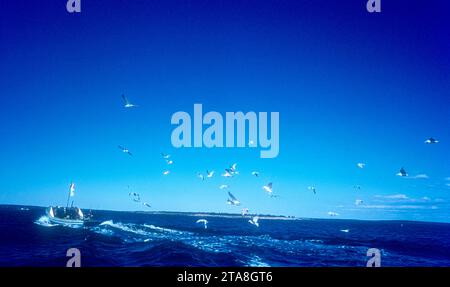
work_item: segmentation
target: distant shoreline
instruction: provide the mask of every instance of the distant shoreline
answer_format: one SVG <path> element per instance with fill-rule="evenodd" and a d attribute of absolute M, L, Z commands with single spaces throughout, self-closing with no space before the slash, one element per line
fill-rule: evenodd
<path fill-rule="evenodd" d="M 444 221 L 428 221 L 412 220 L 390 219 L 366 219 L 344 218 L 325 218 L 299 217 L 291 216 L 275 215 L 253 214 L 248 214 L 244 217 L 259 216 L 260 219 L 271 220 L 299 220 L 297 221 L 306 220 L 344 220 L 355 221 L 378 222 L 400 222 L 405 223 L 409 222 L 416 223 L 447 224 L 450 224 L 450 222 Z M 171 211 L 137 211 L 115 210 L 108 210 L 85 208 L 80 207 L 83 210 L 104 211 L 115 212 L 122 212 L 142 214 L 167 215 L 182 215 L 196 217 L 204 216 L 202 217 L 231 218 L 243 218 L 242 214 L 238 213 L 225 213 L 203 212 L 193 212 Z M 45 208 L 49 206 L 24 205 L 14 204 L 0 204 L 0 207 L 6 206 L 13 207 L 40 208 Z"/>
<path fill-rule="evenodd" d="M 205 217 L 228 218 L 235 218 L 250 217 L 257 216 L 261 219 L 270 220 L 299 220 L 301 219 L 293 216 L 274 215 L 262 214 L 246 214 L 244 217 L 242 214 L 234 213 L 226 213 L 204 212 L 187 212 L 165 211 L 135 211 L 135 213 L 149 214 L 164 215 L 180 215 L 198 217 Z"/>

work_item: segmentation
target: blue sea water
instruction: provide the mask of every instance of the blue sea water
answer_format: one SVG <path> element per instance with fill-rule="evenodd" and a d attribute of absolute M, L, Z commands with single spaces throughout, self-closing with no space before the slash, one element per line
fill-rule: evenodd
<path fill-rule="evenodd" d="M 45 209 L 40 207 L 8 206 L 4 205 L 0 207 L 0 266 L 65 266 L 67 261 L 66 252 L 69 248 L 78 248 L 81 253 L 81 263 L 83 267 L 96 266 L 218 266 L 222 267 L 237 266 L 337 266 L 364 267 L 369 259 L 366 255 L 368 248 L 377 248 L 381 250 L 381 266 L 450 266 L 450 224 L 406 221 L 371 221 L 310 219 L 292 220 L 267 220 L 261 219 L 259 228 L 248 223 L 248 218 L 234 218 L 206 217 L 209 222 L 207 230 L 195 221 L 201 217 L 184 214 L 149 214 L 129 212 L 93 211 L 95 222 L 78 228 L 50 224 L 44 214 Z"/>

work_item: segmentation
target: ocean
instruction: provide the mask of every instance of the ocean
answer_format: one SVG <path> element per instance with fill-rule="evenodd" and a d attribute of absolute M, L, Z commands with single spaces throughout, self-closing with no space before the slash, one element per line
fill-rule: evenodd
<path fill-rule="evenodd" d="M 381 253 L 381 266 L 450 266 L 450 224 L 444 223 L 401 221 L 366 221 L 335 219 L 300 219 L 296 220 L 268 219 L 259 219 L 259 228 L 249 223 L 249 218 L 237 217 L 233 218 L 221 217 L 194 216 L 190 214 L 160 214 L 106 211 L 93 211 L 93 222 L 85 226 L 77 228 L 50 224 L 45 215 L 45 207 L 32 207 L 0 205 L 0 266 L 6 267 L 25 266 L 46 266 L 65 267 L 68 259 L 65 254 L 70 247 L 80 249 L 82 267 L 155 266 L 199 266 L 222 267 L 240 266 L 269 267 L 365 267 L 368 260 L 367 252 L 368 248 L 378 248 Z M 207 229 L 195 221 L 205 217 L 208 221 Z"/>

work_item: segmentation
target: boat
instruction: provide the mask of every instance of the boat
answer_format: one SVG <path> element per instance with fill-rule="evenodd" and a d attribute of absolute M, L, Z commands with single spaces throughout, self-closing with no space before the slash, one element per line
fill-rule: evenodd
<path fill-rule="evenodd" d="M 61 207 L 59 206 L 55 207 L 51 206 L 47 208 L 46 213 L 50 221 L 55 224 L 70 225 L 75 225 L 80 226 L 84 224 L 85 218 L 83 213 L 81 209 L 77 207 Z"/>
<path fill-rule="evenodd" d="M 73 201 L 69 208 L 69 202 L 71 197 L 75 196 L 75 184 L 71 182 L 69 189 L 69 193 L 66 207 L 56 206 L 50 206 L 46 209 L 46 213 L 48 217 L 50 222 L 56 224 L 76 226 L 82 226 L 85 222 L 86 218 L 81 209 L 73 206 Z"/>

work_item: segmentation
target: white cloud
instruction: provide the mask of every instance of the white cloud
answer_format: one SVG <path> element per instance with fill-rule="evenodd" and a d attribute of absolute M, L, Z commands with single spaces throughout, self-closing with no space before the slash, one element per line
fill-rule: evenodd
<path fill-rule="evenodd" d="M 429 176 L 425 174 L 419 174 L 413 177 L 411 178 L 416 179 L 429 179 Z"/>
<path fill-rule="evenodd" d="M 365 205 L 364 208 L 377 209 L 423 209 L 427 208 L 425 206 L 415 205 Z"/>
<path fill-rule="evenodd" d="M 408 199 L 408 197 L 404 194 L 397 194 L 393 195 L 388 195 L 384 196 L 378 195 L 374 196 L 377 198 L 394 199 Z"/>

